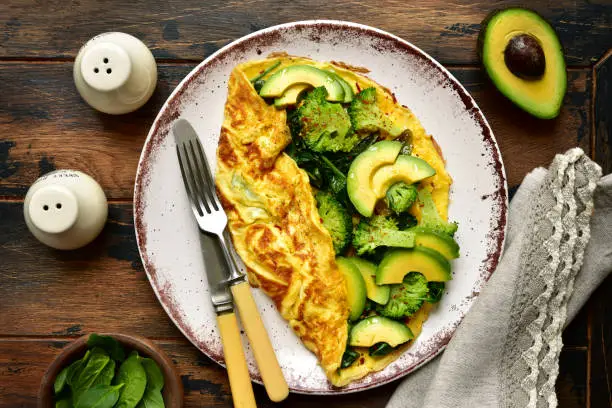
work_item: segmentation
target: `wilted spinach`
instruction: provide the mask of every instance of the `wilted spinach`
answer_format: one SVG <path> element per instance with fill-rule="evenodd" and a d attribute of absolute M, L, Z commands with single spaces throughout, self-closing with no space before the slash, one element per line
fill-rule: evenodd
<path fill-rule="evenodd" d="M 369 355 L 372 356 L 383 356 L 388 354 L 394 350 L 395 349 L 388 344 L 389 343 L 383 342 L 379 342 L 370 347 L 369 348 Z"/>
<path fill-rule="evenodd" d="M 74 408 L 112 408 L 119 399 L 120 391 L 124 386 L 123 384 L 113 386 L 107 385 L 97 385 L 87 390 L 81 394 L 74 404 Z"/>
<path fill-rule="evenodd" d="M 269 73 L 275 69 L 279 66 L 280 66 L 281 62 L 280 60 L 279 60 L 274 63 L 268 67 L 262 72 L 258 75 L 251 79 L 249 80 L 253 83 L 263 78 Z"/>
<path fill-rule="evenodd" d="M 341 364 L 340 368 L 344 369 L 350 366 L 359 358 L 360 354 L 360 353 L 356 351 L 351 348 L 347 348 L 342 357 Z"/>
<path fill-rule="evenodd" d="M 147 382 L 146 372 L 142 365 L 140 358 L 137 352 L 133 351 L 127 359 L 120 366 L 115 382 L 119 384 L 125 384 L 115 408 L 134 408 L 143 397 Z"/>
<path fill-rule="evenodd" d="M 359 142 L 351 151 L 347 153 L 343 152 L 337 153 L 330 153 L 326 155 L 329 159 L 340 172 L 347 174 L 349 170 L 350 166 L 352 162 L 355 158 L 357 156 L 377 141 L 379 137 L 379 133 L 375 133 L 370 135 Z"/>
<path fill-rule="evenodd" d="M 346 191 L 346 175 L 339 170 L 325 155 L 314 152 L 309 149 L 298 139 L 294 139 L 285 151 L 296 163 L 300 168 L 304 169 L 309 176 L 311 184 L 319 189 L 331 192 L 342 203 L 348 203 L 348 197 Z"/>
<path fill-rule="evenodd" d="M 443 294 L 445 287 L 445 283 L 443 282 L 428 282 L 428 290 L 429 288 L 428 296 L 425 300 L 430 303 L 435 303 L 439 302 Z"/>

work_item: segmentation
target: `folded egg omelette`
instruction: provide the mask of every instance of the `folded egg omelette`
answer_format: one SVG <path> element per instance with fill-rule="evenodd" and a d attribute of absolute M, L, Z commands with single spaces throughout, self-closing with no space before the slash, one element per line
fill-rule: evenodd
<path fill-rule="evenodd" d="M 307 174 L 283 151 L 292 140 L 286 121 L 286 111 L 267 104 L 258 94 L 250 80 L 272 64 L 280 62 L 279 69 L 294 64 L 310 65 L 324 69 L 331 69 L 353 87 L 354 92 L 371 87 L 377 88 L 379 108 L 396 124 L 412 132 L 412 154 L 426 160 L 436 171 L 435 175 L 421 183 L 430 190 L 441 217 L 447 217 L 448 195 L 451 182 L 438 147 L 409 109 L 397 103 L 391 92 L 363 75 L 363 70 L 336 63 L 319 62 L 304 58 L 279 56 L 274 58 L 243 63 L 235 67 L 231 74 L 217 154 L 216 186 L 223 206 L 228 216 L 228 225 L 236 251 L 246 266 L 250 283 L 264 291 L 274 302 L 279 312 L 306 347 L 314 353 L 332 385 L 340 387 L 385 367 L 409 347 L 410 342 L 389 354 L 381 357 L 371 357 L 365 349 L 356 363 L 345 369 L 339 369 L 347 343 L 349 310 L 345 278 L 336 265 L 331 236 L 323 226 Z M 407 323 L 416 339 L 432 305 L 426 303 Z"/>

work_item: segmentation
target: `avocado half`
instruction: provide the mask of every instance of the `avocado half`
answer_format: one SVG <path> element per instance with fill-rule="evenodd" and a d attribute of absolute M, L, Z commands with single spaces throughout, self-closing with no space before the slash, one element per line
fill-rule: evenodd
<path fill-rule="evenodd" d="M 519 107 L 538 118 L 551 119 L 558 115 L 566 92 L 567 84 L 566 67 L 562 47 L 554 30 L 546 20 L 534 11 L 522 8 L 510 8 L 492 12 L 483 22 L 478 41 L 479 56 L 486 71 L 491 80 L 502 93 Z"/>

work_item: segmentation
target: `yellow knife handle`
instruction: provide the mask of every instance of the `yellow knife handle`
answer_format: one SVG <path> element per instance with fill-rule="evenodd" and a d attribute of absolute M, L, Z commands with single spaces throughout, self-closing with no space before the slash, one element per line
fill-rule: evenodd
<path fill-rule="evenodd" d="M 248 282 L 243 282 L 231 286 L 231 290 L 240 315 L 241 321 L 250 343 L 265 387 L 270 400 L 275 402 L 279 402 L 287 398 L 289 391 L 287 384 L 280 367 L 266 330 L 252 295 Z"/>
<path fill-rule="evenodd" d="M 231 312 L 218 315 L 217 321 L 221 336 L 225 360 L 229 379 L 233 402 L 235 408 L 255 408 L 256 404 L 251 381 L 247 366 L 235 313 Z"/>

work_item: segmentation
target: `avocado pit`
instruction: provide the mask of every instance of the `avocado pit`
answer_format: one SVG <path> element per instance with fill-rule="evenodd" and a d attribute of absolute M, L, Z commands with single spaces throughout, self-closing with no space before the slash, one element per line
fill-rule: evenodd
<path fill-rule="evenodd" d="M 511 38 L 504 51 L 504 61 L 509 70 L 515 75 L 521 78 L 529 80 L 535 80 L 541 78 L 545 72 L 546 62 L 544 51 L 540 43 L 534 36 L 527 34 L 520 34 Z"/>

